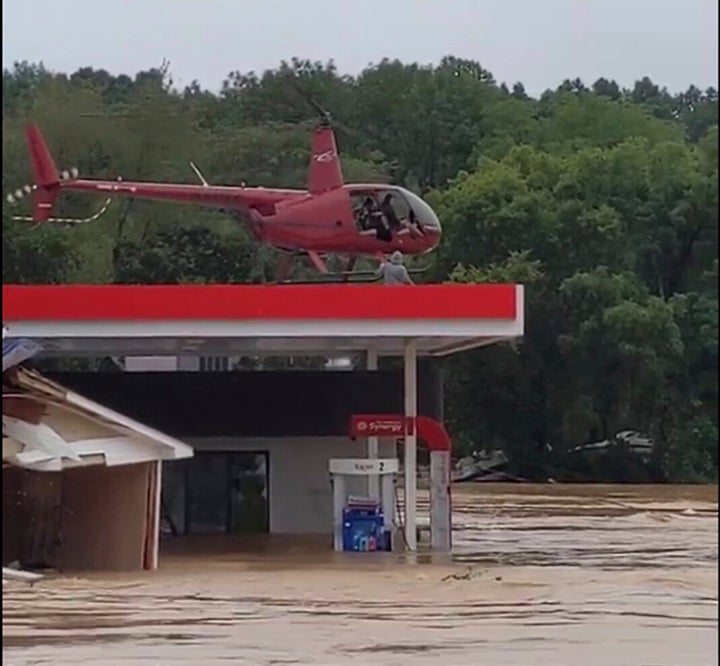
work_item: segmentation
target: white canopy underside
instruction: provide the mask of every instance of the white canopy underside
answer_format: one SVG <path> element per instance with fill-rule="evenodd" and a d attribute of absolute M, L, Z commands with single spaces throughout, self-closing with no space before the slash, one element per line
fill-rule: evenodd
<path fill-rule="evenodd" d="M 42 345 L 44 355 L 108 355 L 121 356 L 176 355 L 229 356 L 252 355 L 323 355 L 373 350 L 382 355 L 402 355 L 407 341 L 412 340 L 419 355 L 441 356 L 521 337 L 523 332 L 522 317 L 514 320 L 401 321 L 396 320 L 352 321 L 265 321 L 174 321 L 117 322 L 111 321 L 63 322 L 16 322 L 12 326 L 14 336 L 31 338 Z"/>

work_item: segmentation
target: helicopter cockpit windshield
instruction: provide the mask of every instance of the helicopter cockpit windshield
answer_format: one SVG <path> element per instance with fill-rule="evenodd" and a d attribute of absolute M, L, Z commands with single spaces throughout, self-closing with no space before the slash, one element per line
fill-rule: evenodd
<path fill-rule="evenodd" d="M 372 191 L 355 191 L 352 196 L 356 222 L 361 233 L 376 235 L 377 239 L 391 241 L 395 236 L 409 234 L 413 236 L 423 235 L 426 230 L 440 231 L 440 222 L 431 207 L 418 196 L 403 188 L 394 186 Z"/>
<path fill-rule="evenodd" d="M 398 195 L 404 197 L 406 204 L 414 215 L 419 226 L 423 229 L 428 229 L 440 231 L 440 222 L 437 216 L 433 210 L 422 198 L 410 191 L 401 188 L 397 188 Z"/>

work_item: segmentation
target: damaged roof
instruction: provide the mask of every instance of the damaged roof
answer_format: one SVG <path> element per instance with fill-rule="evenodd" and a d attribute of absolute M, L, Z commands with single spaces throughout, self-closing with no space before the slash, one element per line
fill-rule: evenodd
<path fill-rule="evenodd" d="M 38 372 L 18 365 L 40 351 L 40 346 L 29 340 L 7 340 L 3 330 L 3 463 L 38 471 L 59 471 L 73 467 L 93 465 L 110 466 L 193 457 L 192 448 L 182 442 L 86 398 L 44 377 Z"/>

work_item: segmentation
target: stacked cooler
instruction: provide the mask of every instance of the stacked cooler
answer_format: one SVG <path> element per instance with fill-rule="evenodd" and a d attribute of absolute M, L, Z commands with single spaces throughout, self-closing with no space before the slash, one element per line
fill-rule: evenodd
<path fill-rule="evenodd" d="M 385 529 L 385 518 L 379 502 L 366 498 L 351 497 L 343 510 L 343 550 L 357 552 L 380 551 L 390 551 L 390 534 Z"/>

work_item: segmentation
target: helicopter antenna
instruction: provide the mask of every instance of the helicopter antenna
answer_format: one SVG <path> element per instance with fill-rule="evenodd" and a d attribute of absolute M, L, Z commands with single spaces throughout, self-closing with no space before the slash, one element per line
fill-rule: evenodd
<path fill-rule="evenodd" d="M 204 187 L 209 187 L 209 184 L 198 167 L 196 166 L 194 162 L 190 161 L 189 164 L 192 169 Z"/>

